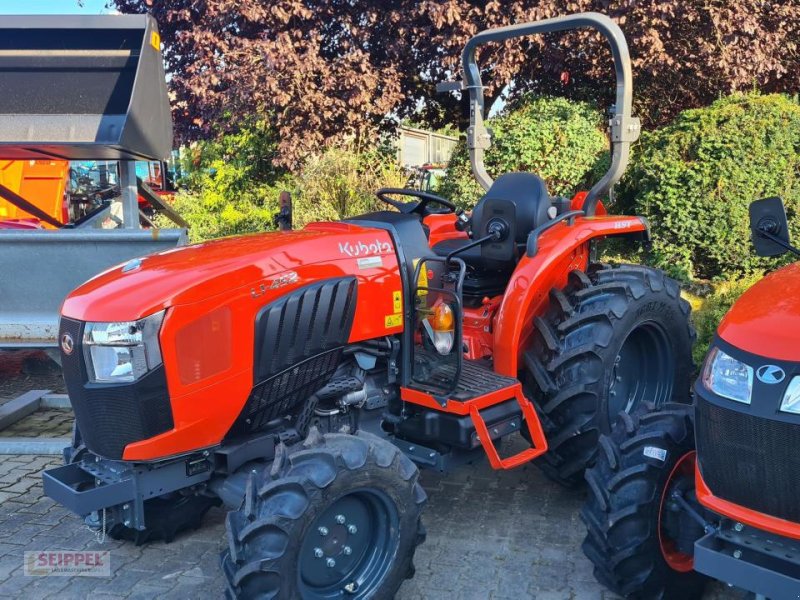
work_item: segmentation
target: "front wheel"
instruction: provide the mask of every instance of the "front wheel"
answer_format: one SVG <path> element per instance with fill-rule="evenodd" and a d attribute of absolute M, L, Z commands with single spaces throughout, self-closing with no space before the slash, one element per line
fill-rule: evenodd
<path fill-rule="evenodd" d="M 425 538 L 420 516 L 426 496 L 418 481 L 418 471 L 415 465 L 392 444 L 368 433 L 321 435 L 313 428 L 304 444 L 279 453 L 271 469 L 249 479 L 243 505 L 239 510 L 230 512 L 227 519 L 229 549 L 222 554 L 222 566 L 228 581 L 228 598 L 302 598 L 306 600 L 392 598 L 404 580 L 413 575 L 413 556 L 416 548 Z"/>
<path fill-rule="evenodd" d="M 569 486 L 582 485 L 585 469 L 595 462 L 599 435 L 609 433 L 618 412 L 631 413 L 646 402 L 660 406 L 670 401 L 688 402 L 693 365 L 691 351 L 695 333 L 690 321 L 690 306 L 681 296 L 678 284 L 660 271 L 643 266 L 592 264 L 586 272 L 572 271 L 565 289 L 552 289 L 548 310 L 534 321 L 532 342 L 525 354 L 527 392 L 537 408 L 548 442 L 549 451 L 536 462 L 550 478 Z"/>
<path fill-rule="evenodd" d="M 581 548 L 593 564 L 596 579 L 614 592 L 628 598 L 693 600 L 701 597 L 707 578 L 693 570 L 693 542 L 704 534 L 703 530 L 674 499 L 677 493 L 699 513 L 704 513 L 694 495 L 695 447 L 691 406 L 670 403 L 658 410 L 644 406 L 632 416 L 622 413 L 611 435 L 602 437 L 597 464 L 586 473 L 590 494 L 580 514 L 588 532 Z"/>

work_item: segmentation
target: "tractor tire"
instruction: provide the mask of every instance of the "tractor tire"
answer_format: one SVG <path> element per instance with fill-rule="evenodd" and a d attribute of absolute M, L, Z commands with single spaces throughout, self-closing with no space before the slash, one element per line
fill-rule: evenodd
<path fill-rule="evenodd" d="M 142 530 L 134 529 L 117 523 L 109 529 L 108 534 L 112 539 L 133 541 L 138 546 L 151 541 L 163 541 L 170 544 L 178 533 L 188 530 L 195 530 L 199 528 L 206 513 L 213 507 L 222 504 L 219 498 L 197 495 L 182 495 L 176 494 L 172 497 L 160 498 L 154 498 L 146 501 L 144 507 L 146 529 Z"/>
<path fill-rule="evenodd" d="M 535 319 L 531 344 L 525 354 L 525 380 L 527 393 L 534 403 L 548 441 L 549 451 L 536 462 L 549 478 L 569 487 L 584 485 L 584 470 L 595 462 L 599 435 L 610 433 L 614 419 L 621 410 L 630 413 L 646 400 L 660 406 L 670 401 L 690 402 L 690 377 L 694 368 L 691 351 L 696 334 L 690 322 L 690 305 L 681 298 L 679 285 L 660 271 L 642 266 L 593 264 L 584 272 L 576 270 L 570 273 L 567 286 L 563 290 L 551 289 L 549 307 L 543 315 Z"/>
<path fill-rule="evenodd" d="M 672 599 L 691 600 L 701 598 L 708 579 L 693 570 L 693 557 L 677 551 L 662 527 L 662 518 L 666 513 L 667 490 L 678 484 L 693 490 L 694 476 L 694 444 L 693 407 L 681 404 L 669 403 L 657 411 L 644 406 L 633 415 L 621 413 L 611 435 L 602 437 L 597 464 L 585 473 L 590 493 L 581 513 L 588 532 L 581 548 L 593 564 L 595 577 L 604 585 L 617 594 L 631 599 Z M 689 467 L 689 472 L 683 472 L 682 467 Z M 686 481 L 675 481 L 682 476 Z"/>
<path fill-rule="evenodd" d="M 306 440 L 290 449 L 280 445 L 271 469 L 249 478 L 242 507 L 229 513 L 227 519 L 228 549 L 222 553 L 222 566 L 228 583 L 227 598 L 322 599 L 392 599 L 404 580 L 414 575 L 413 554 L 425 536 L 420 515 L 427 496 L 418 482 L 418 468 L 394 445 L 368 433 L 323 435 L 313 426 Z"/>

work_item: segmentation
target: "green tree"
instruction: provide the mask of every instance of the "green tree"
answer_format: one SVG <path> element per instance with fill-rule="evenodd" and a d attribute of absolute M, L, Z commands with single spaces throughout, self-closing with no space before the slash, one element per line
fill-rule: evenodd
<path fill-rule="evenodd" d="M 244 115 L 270 114 L 279 138 L 280 152 L 275 159 L 294 168 L 329 139 L 352 136 L 371 140 L 389 115 L 410 117 L 434 127 L 463 120 L 463 105 L 456 94 L 436 95 L 434 84 L 457 74 L 459 56 L 468 38 L 483 29 L 591 10 L 603 12 L 621 24 L 630 45 L 636 83 L 636 110 L 649 126 L 667 123 L 679 110 L 706 105 L 720 95 L 756 86 L 767 93 L 800 89 L 800 2 L 779 0 L 518 0 L 503 2 L 496 0 L 368 0 L 350 3 L 340 0 L 112 0 L 112 4 L 125 13 L 151 12 L 159 23 L 173 101 L 173 115 L 180 141 L 217 136 L 221 128 L 235 131 Z M 489 106 L 513 80 L 512 98 L 529 93 L 563 95 L 609 104 L 613 90 L 613 73 L 607 46 L 598 34 L 585 30 L 559 35 L 540 36 L 485 46 L 478 53 Z"/>

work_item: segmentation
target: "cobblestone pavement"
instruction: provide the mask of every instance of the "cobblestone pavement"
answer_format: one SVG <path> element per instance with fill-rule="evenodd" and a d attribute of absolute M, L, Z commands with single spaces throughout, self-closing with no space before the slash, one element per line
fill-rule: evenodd
<path fill-rule="evenodd" d="M 403 585 L 397 600 L 442 599 L 474 600 L 519 599 L 615 599 L 593 580 L 590 565 L 579 550 L 583 529 L 577 514 L 584 494 L 565 490 L 547 481 L 534 466 L 497 474 L 483 464 L 463 467 L 447 477 L 425 472 L 422 480 L 430 498 L 425 515 L 428 537 L 416 554 L 417 576 Z M 61 463 L 57 457 L 0 455 L 0 598 L 110 599 L 115 598 L 219 598 L 224 587 L 217 562 L 224 534 L 224 511 L 212 509 L 200 530 L 184 534 L 170 544 L 152 543 L 141 547 L 108 539 L 102 546 L 77 518 L 42 495 L 40 470 Z M 24 577 L 22 559 L 24 550 L 111 550 L 112 578 L 74 577 Z M 740 598 L 719 585 L 706 596 L 710 600 Z"/>

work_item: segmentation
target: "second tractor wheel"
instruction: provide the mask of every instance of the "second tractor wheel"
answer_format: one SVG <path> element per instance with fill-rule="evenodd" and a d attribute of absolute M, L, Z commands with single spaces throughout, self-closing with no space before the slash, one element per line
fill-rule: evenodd
<path fill-rule="evenodd" d="M 658 410 L 643 406 L 633 416 L 622 413 L 610 436 L 603 436 L 597 464 L 586 473 L 590 493 L 581 514 L 588 532 L 581 548 L 594 565 L 594 573 L 598 580 L 614 592 L 631 599 L 643 600 L 700 599 L 708 578 L 693 570 L 694 543 L 705 532 L 675 498 L 678 494 L 698 515 L 704 513 L 694 494 L 695 460 L 692 406 L 670 403 Z"/>
<path fill-rule="evenodd" d="M 688 402 L 693 365 L 691 351 L 695 333 L 689 319 L 690 307 L 681 297 L 678 284 L 660 271 L 642 266 L 593 264 L 586 272 L 573 271 L 564 290 L 551 290 L 549 307 L 544 315 L 535 319 L 532 343 L 525 354 L 527 393 L 534 401 L 547 437 L 549 450 L 537 463 L 550 478 L 569 486 L 582 485 L 585 469 L 594 463 L 600 434 L 609 433 L 618 412 L 630 413 L 645 401 L 659 406 L 669 401 Z"/>
<path fill-rule="evenodd" d="M 419 514 L 427 497 L 418 482 L 418 468 L 392 444 L 367 433 L 322 435 L 313 427 L 306 441 L 278 455 L 272 469 L 258 476 L 250 476 L 242 509 L 228 513 L 227 524 L 229 549 L 223 553 L 222 564 L 228 583 L 228 598 L 323 599 L 392 599 L 403 581 L 413 575 L 413 556 L 417 546 L 425 538 Z"/>

